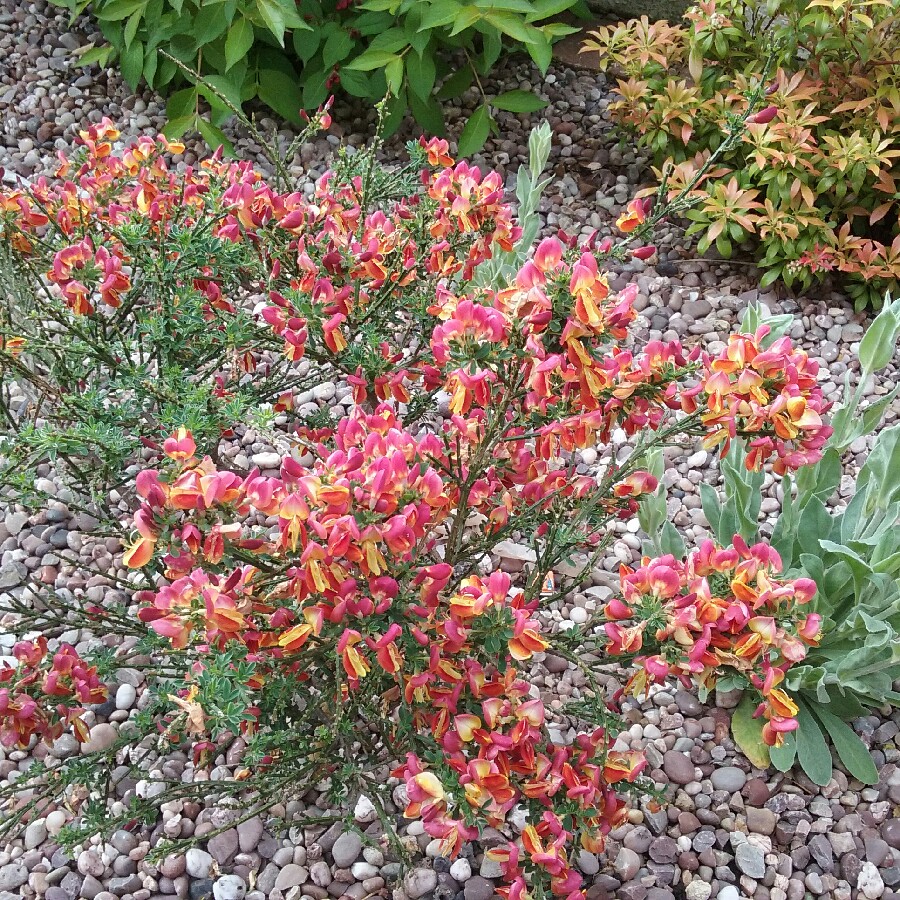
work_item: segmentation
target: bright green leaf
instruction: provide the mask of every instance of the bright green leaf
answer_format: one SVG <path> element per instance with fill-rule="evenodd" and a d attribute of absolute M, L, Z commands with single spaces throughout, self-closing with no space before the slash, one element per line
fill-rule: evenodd
<path fill-rule="evenodd" d="M 144 14 L 144 9 L 139 9 L 130 16 L 123 31 L 123 38 L 126 48 L 130 46 L 135 37 L 141 20 Z"/>
<path fill-rule="evenodd" d="M 196 105 L 198 94 L 196 87 L 191 87 L 177 91 L 170 95 L 166 107 L 166 116 L 168 120 L 180 120 L 180 119 L 193 116 L 196 112 Z"/>
<path fill-rule="evenodd" d="M 281 46 L 284 46 L 284 36 L 286 25 L 285 15 L 284 10 L 276 0 L 256 0 L 258 10 L 265 25 L 276 39 Z"/>
<path fill-rule="evenodd" d="M 489 134 L 492 121 L 487 106 L 483 105 L 477 109 L 467 122 L 460 136 L 458 143 L 458 156 L 467 157 L 480 150 L 483 146 Z"/>
<path fill-rule="evenodd" d="M 144 47 L 141 41 L 135 40 L 130 47 L 122 51 L 120 64 L 123 77 L 132 89 L 135 89 L 140 81 L 143 71 L 144 63 Z"/>
<path fill-rule="evenodd" d="M 253 45 L 255 33 L 252 23 L 247 18 L 240 18 L 230 27 L 225 43 L 226 71 L 230 70 L 238 61 L 245 57 Z"/>
<path fill-rule="evenodd" d="M 385 66 L 385 76 L 389 90 L 392 95 L 396 96 L 399 92 L 403 83 L 404 71 L 404 57 L 398 56 Z"/>
<path fill-rule="evenodd" d="M 326 68 L 330 68 L 347 57 L 355 46 L 355 41 L 347 31 L 340 29 L 330 34 L 325 43 L 323 50 L 323 63 Z"/>
<path fill-rule="evenodd" d="M 370 71 L 387 67 L 390 63 L 399 58 L 398 54 L 381 50 L 373 50 L 369 49 L 343 68 L 360 71 Z"/>
<path fill-rule="evenodd" d="M 303 103 L 302 93 L 298 80 L 279 70 L 271 69 L 263 69 L 258 72 L 258 95 L 260 99 L 287 120 L 297 124 L 301 122 L 299 113 Z"/>
<path fill-rule="evenodd" d="M 521 113 L 533 112 L 545 108 L 548 103 L 532 92 L 523 90 L 511 90 L 496 96 L 489 101 L 492 106 L 502 110 Z"/>
<path fill-rule="evenodd" d="M 96 63 L 102 68 L 106 66 L 114 49 L 109 45 L 103 45 L 96 47 L 90 47 L 77 58 L 80 65 L 87 66 Z"/>
<path fill-rule="evenodd" d="M 436 3 L 431 3 L 427 9 L 422 15 L 421 24 L 419 28 L 420 31 L 426 31 L 445 26 L 453 23 L 457 16 L 461 6 L 453 0 L 442 0 L 442 2 Z"/>
<path fill-rule="evenodd" d="M 161 132 L 170 140 L 176 140 L 185 134 L 188 130 L 194 126 L 194 122 L 195 116 L 193 114 L 177 118 L 169 118 Z"/>
<path fill-rule="evenodd" d="M 542 74 L 546 74 L 552 59 L 552 48 L 549 39 L 539 32 L 534 41 L 526 44 L 526 48 L 530 56 L 541 72 Z"/>
<path fill-rule="evenodd" d="M 148 0 L 112 0 L 112 1 L 93 13 L 99 21 L 120 21 L 126 19 L 138 10 L 142 10 L 146 8 Z"/>
<path fill-rule="evenodd" d="M 228 154 L 234 156 L 234 149 L 233 145 L 221 130 L 201 117 L 197 117 L 196 124 L 198 130 L 203 138 L 213 151 L 222 145 Z"/>
<path fill-rule="evenodd" d="M 421 55 L 414 53 L 409 53 L 406 58 L 406 64 L 407 80 L 412 94 L 426 101 L 431 95 L 433 90 L 436 76 L 436 70 L 433 55 L 427 51 Z"/>

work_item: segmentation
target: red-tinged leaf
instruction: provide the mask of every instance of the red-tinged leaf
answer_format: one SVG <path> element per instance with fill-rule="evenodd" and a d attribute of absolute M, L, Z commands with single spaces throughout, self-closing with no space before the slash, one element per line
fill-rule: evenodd
<path fill-rule="evenodd" d="M 878 205 L 871 213 L 869 219 L 870 224 L 874 224 L 882 219 L 890 210 L 893 204 L 892 201 Z"/>
<path fill-rule="evenodd" d="M 705 238 L 711 243 L 716 240 L 723 231 L 725 226 L 725 220 L 718 220 L 711 225 Z"/>

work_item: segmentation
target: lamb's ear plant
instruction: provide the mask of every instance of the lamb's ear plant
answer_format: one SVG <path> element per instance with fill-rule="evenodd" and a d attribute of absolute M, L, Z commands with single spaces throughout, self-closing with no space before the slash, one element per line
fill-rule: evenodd
<path fill-rule="evenodd" d="M 477 274 L 478 283 L 486 286 L 511 280 L 532 250 L 541 224 L 539 209 L 542 195 L 553 179 L 543 176 L 549 158 L 552 142 L 552 132 L 549 122 L 545 120 L 531 131 L 528 144 L 529 152 L 528 164 L 520 166 L 516 174 L 515 196 L 518 202 L 517 212 L 522 232 L 521 236 L 511 250 L 499 252 L 493 258 L 483 265 Z"/>
<path fill-rule="evenodd" d="M 841 457 L 853 441 L 871 435 L 882 423 L 886 410 L 898 393 L 897 387 L 873 402 L 862 406 L 866 383 L 892 360 L 900 337 L 900 299 L 888 299 L 860 344 L 860 372 L 856 387 L 851 389 L 848 374 L 843 400 L 832 415 L 834 430 L 819 462 L 798 472 L 795 481 L 785 475 L 781 510 L 772 527 L 758 522 L 761 475 L 746 471 L 744 447 L 736 442 L 722 463 L 723 485 L 721 492 L 704 483 L 700 487 L 704 511 L 714 535 L 722 542 L 737 532 L 751 543 L 771 527 L 770 543 L 781 557 L 786 576 L 812 578 L 818 589 L 812 606 L 823 622 L 821 641 L 808 652 L 805 660 L 788 671 L 783 684 L 799 706 L 799 730 L 786 735 L 782 746 L 770 749 L 771 764 L 786 772 L 796 761 L 816 784 L 826 784 L 833 772 L 829 741 L 849 773 L 865 783 L 875 783 L 878 774 L 866 748 L 847 722 L 877 709 L 900 704 L 900 695 L 892 686 L 900 677 L 900 425 L 880 430 L 856 479 L 854 496 L 843 509 L 829 507 L 842 476 Z M 735 712 L 734 736 L 751 750 L 760 742 L 749 721 L 752 706 Z M 764 309 L 751 308 L 744 322 L 745 330 L 764 321 L 778 331 L 786 323 L 766 318 Z M 718 681 L 719 688 L 744 686 L 739 678 Z"/>

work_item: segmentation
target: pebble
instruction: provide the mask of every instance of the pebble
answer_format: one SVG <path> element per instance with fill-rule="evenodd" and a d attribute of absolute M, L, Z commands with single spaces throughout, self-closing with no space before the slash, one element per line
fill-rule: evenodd
<path fill-rule="evenodd" d="M 332 848 L 332 854 L 335 865 L 341 868 L 349 868 L 358 858 L 362 849 L 362 839 L 354 832 L 348 831 L 341 834 L 335 842 Z"/>
<path fill-rule="evenodd" d="M 282 868 L 277 877 L 274 884 L 274 889 L 285 894 L 290 888 L 304 884 L 309 876 L 309 871 L 305 868 L 292 862 Z"/>
<path fill-rule="evenodd" d="M 685 893 L 687 900 L 708 900 L 712 893 L 712 885 L 699 879 L 694 879 L 686 886 Z"/>
<path fill-rule="evenodd" d="M 881 875 L 877 867 L 872 862 L 865 862 L 863 865 L 858 877 L 856 886 L 868 900 L 876 900 L 881 897 L 885 889 L 885 885 Z"/>
<path fill-rule="evenodd" d="M 614 869 L 624 883 L 625 882 L 634 879 L 641 866 L 641 857 L 633 850 L 623 846 L 619 851 L 614 862 Z"/>
<path fill-rule="evenodd" d="M 765 835 L 773 835 L 777 822 L 777 818 L 771 810 L 764 808 L 760 808 L 748 807 L 745 812 L 746 816 L 748 830 L 753 833 Z"/>
<path fill-rule="evenodd" d="M 494 895 L 494 886 L 492 882 L 481 876 L 477 875 L 469 879 L 466 883 L 464 889 L 464 900 L 490 900 Z"/>
<path fill-rule="evenodd" d="M 243 879 L 236 875 L 231 874 L 221 876 L 213 883 L 213 895 L 216 900 L 243 900 L 247 892 L 247 886 Z"/>
<path fill-rule="evenodd" d="M 252 455 L 251 460 L 254 466 L 264 470 L 272 470 L 280 468 L 282 457 L 279 453 L 273 452 L 261 452 Z"/>
<path fill-rule="evenodd" d="M 212 856 L 207 852 L 199 848 L 190 848 L 185 852 L 186 869 L 189 875 L 196 879 L 207 879 L 214 861 Z"/>
<path fill-rule="evenodd" d="M 472 872 L 471 865 L 467 858 L 459 857 L 452 864 L 449 870 L 450 876 L 459 883 L 463 884 L 469 880 L 472 876 Z"/>
<path fill-rule="evenodd" d="M 900 884 L 896 850 L 900 848 L 900 820 L 892 818 L 900 784 L 866 793 L 844 781 L 835 793 L 817 795 L 825 810 L 813 814 L 810 797 L 791 792 L 812 789 L 795 771 L 780 788 L 794 805 L 769 809 L 770 791 L 764 779 L 749 779 L 740 767 L 711 765 L 736 759 L 729 740 L 713 744 L 700 734 L 717 730 L 698 721 L 710 713 L 693 692 L 680 690 L 656 696 L 641 708 L 636 741 L 646 742 L 668 781 L 683 790 L 669 790 L 672 805 L 655 811 L 631 810 L 638 825 L 609 843 L 616 853 L 612 868 L 624 885 L 618 888 L 593 854 L 576 853 L 578 867 L 596 880 L 589 897 L 617 896 L 624 900 L 710 900 L 741 900 L 722 831 L 738 829 L 743 815 L 753 842 L 773 838 L 782 860 L 792 863 L 788 848 L 807 853 L 802 865 L 785 874 L 759 845 L 747 841 L 734 848 L 741 889 L 758 900 L 802 900 L 805 891 L 844 900 L 856 889 L 865 900 L 897 900 L 891 888 Z M 277 891 L 283 900 L 353 898 L 386 893 L 383 881 L 398 874 L 375 847 L 365 847 L 355 832 L 338 833 L 333 845 L 283 846 L 278 835 L 263 837 L 263 821 L 253 819 L 208 841 L 211 853 L 196 847 L 164 858 L 158 873 L 144 864 L 144 855 L 161 831 L 114 832 L 108 844 L 76 851 L 74 864 L 51 842 L 70 817 L 60 808 L 28 824 L 23 836 L 24 858 L 21 845 L 0 855 L 0 890 L 15 897 L 55 900 L 185 900 L 262 900 Z M 9 56 L 0 89 L 0 106 L 15 127 L 0 146 L 0 165 L 35 166 L 52 156 L 54 142 L 67 142 L 76 122 L 109 110 L 127 132 L 157 126 L 162 108 L 150 93 L 134 99 L 114 80 L 108 92 L 106 76 L 66 68 L 59 47 L 72 51 L 94 35 L 64 31 L 63 16 L 53 20 L 45 5 L 4 0 L 0 10 L 0 53 Z M 565 106 L 547 112 L 562 119 L 554 129 L 573 161 L 557 155 L 552 162 L 576 170 L 583 153 L 602 161 L 587 202 L 578 203 L 579 176 L 560 177 L 559 200 L 547 201 L 553 227 L 606 227 L 611 212 L 627 200 L 641 170 L 642 157 L 628 150 L 586 143 L 606 128 L 606 91 L 593 74 L 574 74 L 559 66 L 541 87 L 553 97 L 565 96 Z M 738 309 L 748 301 L 727 265 L 715 260 L 697 261 L 667 232 L 656 266 L 632 265 L 625 273 L 640 272 L 640 310 L 671 337 L 723 341 Z M 60 482 L 52 473 L 35 484 L 60 501 L 44 518 L 5 510 L 0 528 L 0 590 L 20 588 L 31 572 L 58 587 L 68 579 L 65 548 L 78 554 L 101 522 L 81 511 L 72 519 Z M 489 860 L 473 875 L 473 862 L 463 856 L 452 862 L 439 858 L 408 872 L 397 900 L 492 900 L 499 868 Z M 834 368 L 822 374 L 827 396 L 865 330 L 818 288 L 815 299 L 797 298 L 807 322 L 824 320 L 792 334 Z M 51 761 L 110 749 L 118 738 L 115 722 L 126 720 L 138 701 L 139 680 L 119 683 L 112 699 L 97 710 L 89 740 L 82 746 L 66 733 L 48 750 Z M 705 531 L 695 485 L 715 472 L 712 455 L 697 449 L 676 461 L 679 496 L 676 510 L 696 541 Z M 896 722 L 871 719 L 867 736 L 879 765 L 898 762 Z M 238 468 L 278 469 L 283 457 L 255 439 L 242 447 Z M 547 654 L 545 665 L 548 690 L 580 691 L 564 658 Z M 590 618 L 584 592 L 553 611 L 562 625 L 582 625 Z M 640 554 L 640 536 L 623 528 L 616 549 L 626 564 Z M 165 822 L 188 837 L 201 807 L 178 810 Z M 315 386 L 306 398 L 325 403 L 344 396 L 340 384 L 327 382 Z M 378 818 L 369 798 L 361 798 L 353 814 L 362 827 Z M 522 566 L 534 560 L 529 547 L 509 541 L 508 559 Z M 865 853 L 856 850 L 851 833 L 881 825 L 881 838 L 866 837 Z M 6 775 L 24 767 L 27 758 L 8 755 L 0 759 Z M 593 468 L 606 450 L 582 449 L 581 465 Z M 523 134 L 510 134 L 502 147 L 510 161 Z M 814 833 L 854 817 L 857 823 L 844 832 Z M 88 586 L 88 599 L 101 600 L 109 586 Z M 733 797 L 711 801 L 708 785 Z M 763 500 L 763 514 L 773 512 L 774 491 Z M 239 871 L 218 873 L 213 861 Z M 322 849 L 334 861 L 335 873 L 321 855 Z M 255 878 L 255 890 L 247 894 L 247 881 Z M 804 870 L 811 860 L 822 872 Z M 629 164 L 627 177 L 615 167 Z M 109 553 L 99 562 L 113 566 Z M 854 455 L 867 450 L 855 443 Z"/>
<path fill-rule="evenodd" d="M 133 706 L 136 699 L 136 687 L 126 683 L 119 686 L 116 692 L 115 699 L 116 710 L 129 710 Z"/>
<path fill-rule="evenodd" d="M 437 886 L 437 874 L 433 869 L 423 868 L 413 868 L 405 877 L 403 881 L 403 887 L 407 897 L 411 900 L 416 900 L 430 894 Z"/>
<path fill-rule="evenodd" d="M 118 733 L 116 729 L 112 724 L 106 723 L 99 723 L 90 729 L 88 741 L 82 745 L 83 752 L 87 754 L 103 752 L 111 747 L 116 741 L 118 737 Z"/>
<path fill-rule="evenodd" d="M 24 832 L 23 841 L 26 850 L 31 850 L 42 844 L 46 839 L 48 835 L 48 831 L 45 819 L 37 819 L 29 824 Z"/>
<path fill-rule="evenodd" d="M 882 827 L 882 837 L 889 846 L 895 849 L 900 849 L 900 818 L 892 818 L 884 823 Z"/>
<path fill-rule="evenodd" d="M 681 785 L 685 785 L 695 780 L 695 768 L 693 763 L 689 757 L 685 754 L 674 750 L 669 750 L 664 754 L 663 761 L 663 768 L 666 774 L 673 783 Z"/>
<path fill-rule="evenodd" d="M 737 793 L 743 788 L 747 780 L 747 776 L 745 772 L 738 768 L 733 766 L 727 766 L 714 769 L 710 777 L 714 789 Z"/>
<path fill-rule="evenodd" d="M 762 879 L 765 875 L 766 866 L 764 851 L 753 843 L 745 842 L 738 845 L 735 852 L 735 861 L 740 871 L 751 878 Z"/>
<path fill-rule="evenodd" d="M 28 879 L 28 871 L 24 864 L 20 861 L 16 861 L 0 867 L 0 891 L 12 891 L 25 883 Z"/>

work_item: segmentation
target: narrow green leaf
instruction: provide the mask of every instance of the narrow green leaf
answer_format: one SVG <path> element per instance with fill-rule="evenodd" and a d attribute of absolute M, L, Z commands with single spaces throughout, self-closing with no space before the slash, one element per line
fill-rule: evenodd
<path fill-rule="evenodd" d="M 369 49 L 356 58 L 350 63 L 343 67 L 351 70 L 364 71 L 369 71 L 386 68 L 391 63 L 400 58 L 398 54 L 382 50 L 375 50 Z"/>
<path fill-rule="evenodd" d="M 135 37 L 141 20 L 144 14 L 144 9 L 139 9 L 129 17 L 123 32 L 123 37 L 126 48 L 130 46 Z"/>
<path fill-rule="evenodd" d="M 196 124 L 198 130 L 203 138 L 213 151 L 222 145 L 229 156 L 234 156 L 234 149 L 233 145 L 221 130 L 206 120 L 201 117 L 197 117 Z"/>
<path fill-rule="evenodd" d="M 474 78 L 474 74 L 468 66 L 457 71 L 446 80 L 438 91 L 436 96 L 440 100 L 454 99 L 462 94 L 472 85 Z"/>
<path fill-rule="evenodd" d="M 169 118 L 161 132 L 170 140 L 176 140 L 185 134 L 188 130 L 194 126 L 194 115 L 189 115 L 177 118 Z"/>
<path fill-rule="evenodd" d="M 404 71 L 404 57 L 398 55 L 385 66 L 385 76 L 389 90 L 392 95 L 396 96 L 399 92 L 403 83 Z"/>
<path fill-rule="evenodd" d="M 427 31 L 448 25 L 454 22 L 460 10 L 460 4 L 452 0 L 442 0 L 442 2 L 430 4 L 427 9 L 422 15 L 421 24 L 419 28 L 420 31 Z"/>
<path fill-rule="evenodd" d="M 328 93 L 327 83 L 330 71 L 319 69 L 305 74 L 300 102 L 303 109 L 309 110 L 317 108 L 327 99 Z"/>
<path fill-rule="evenodd" d="M 409 53 L 406 57 L 406 68 L 408 84 L 412 94 L 426 101 L 431 95 L 435 84 L 436 72 L 434 57 L 432 53 L 427 50 L 423 54 Z"/>
<path fill-rule="evenodd" d="M 196 111 L 196 105 L 198 94 L 196 87 L 181 89 L 170 95 L 166 107 L 166 116 L 168 120 L 179 120 L 183 118 L 188 118 L 194 115 Z"/>
<path fill-rule="evenodd" d="M 263 69 L 258 72 L 258 95 L 260 99 L 287 120 L 299 125 L 300 119 L 299 113 L 303 103 L 303 97 L 301 88 L 296 77 L 292 78 L 283 71 L 272 69 Z"/>
<path fill-rule="evenodd" d="M 230 27 L 225 43 L 226 72 L 232 68 L 238 61 L 246 56 L 254 42 L 254 28 L 251 22 L 245 18 L 240 18 Z"/>
<path fill-rule="evenodd" d="M 79 55 L 78 62 L 80 65 L 87 66 L 96 63 L 102 68 L 106 66 L 111 54 L 113 53 L 113 48 L 107 44 L 102 46 L 88 48 L 85 52 Z"/>
<path fill-rule="evenodd" d="M 373 80 L 367 73 L 350 70 L 346 67 L 341 67 L 339 73 L 340 85 L 345 92 L 354 97 L 375 99 L 375 95 L 373 92 Z M 378 96 L 379 100 L 383 95 L 382 91 Z"/>
<path fill-rule="evenodd" d="M 114 0 L 94 12 L 95 17 L 100 21 L 120 21 L 126 19 L 138 10 L 142 10 L 147 6 L 148 0 Z"/>
<path fill-rule="evenodd" d="M 355 46 L 355 41 L 347 31 L 341 29 L 333 32 L 329 35 L 323 48 L 323 63 L 326 68 L 331 68 L 336 63 L 346 59 Z"/>
<path fill-rule="evenodd" d="M 482 18 L 482 14 L 480 10 L 473 6 L 467 6 L 460 9 L 453 22 L 453 26 L 450 32 L 451 37 L 456 35 L 470 27 Z"/>
<path fill-rule="evenodd" d="M 849 774 L 865 784 L 875 784 L 878 780 L 878 771 L 867 749 L 859 737 L 847 724 L 823 707 L 816 707 L 814 714 L 827 731 L 841 760 Z"/>
<path fill-rule="evenodd" d="M 469 156 L 482 148 L 489 134 L 492 120 L 487 107 L 482 104 L 468 120 L 460 136 L 458 143 L 458 156 L 463 157 Z"/>
<path fill-rule="evenodd" d="M 731 725 L 733 739 L 754 766 L 764 769 L 769 767 L 770 762 L 769 749 L 762 739 L 762 733 L 764 720 L 753 716 L 758 705 L 748 691 L 744 695 L 732 716 Z"/>
<path fill-rule="evenodd" d="M 554 16 L 569 9 L 575 5 L 574 0 L 534 0 L 529 5 L 532 9 L 526 16 L 526 21 L 531 23 Z"/>
<path fill-rule="evenodd" d="M 887 366 L 897 349 L 897 342 L 900 337 L 900 298 L 883 307 L 861 339 L 859 349 L 859 357 L 864 373 L 871 374 Z"/>
<path fill-rule="evenodd" d="M 284 46 L 284 36 L 286 24 L 284 10 L 275 0 L 256 0 L 258 10 L 262 19 L 266 26 L 278 42 L 280 46 Z"/>
<path fill-rule="evenodd" d="M 442 108 L 440 104 L 434 97 L 420 98 L 413 89 L 409 94 L 410 107 L 416 121 L 428 136 L 443 136 L 445 131 Z M 410 75 L 409 80 L 413 81 Z"/>
<path fill-rule="evenodd" d="M 144 47 L 141 41 L 135 40 L 130 47 L 122 52 L 121 57 L 120 65 L 123 77 L 132 89 L 135 89 L 139 83 L 143 72 L 144 60 Z"/>
<path fill-rule="evenodd" d="M 539 30 L 533 41 L 526 43 L 526 49 L 534 62 L 542 74 L 546 74 L 552 59 L 552 47 L 549 39 Z"/>
<path fill-rule="evenodd" d="M 820 726 L 806 705 L 800 701 L 797 718 L 800 727 L 796 730 L 797 754 L 798 760 L 803 770 L 813 783 L 823 787 L 831 780 L 833 764 L 830 752 Z"/>
<path fill-rule="evenodd" d="M 502 110 L 520 113 L 533 112 L 545 108 L 548 103 L 535 94 L 525 90 L 511 90 L 496 96 L 489 101 L 492 106 Z"/>

